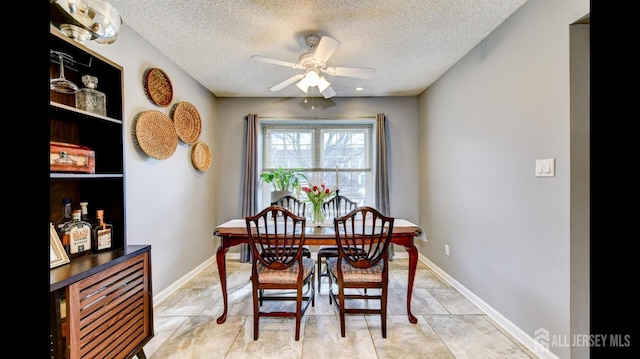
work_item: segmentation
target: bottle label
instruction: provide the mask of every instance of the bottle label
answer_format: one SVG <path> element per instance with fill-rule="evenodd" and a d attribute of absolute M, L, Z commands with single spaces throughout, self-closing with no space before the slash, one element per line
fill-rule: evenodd
<path fill-rule="evenodd" d="M 69 231 L 70 249 L 70 254 L 80 253 L 91 249 L 91 232 L 90 227 L 82 226 L 76 226 Z"/>
<path fill-rule="evenodd" d="M 104 229 L 102 230 L 98 230 L 97 233 L 97 250 L 99 250 L 111 248 L 112 244 L 111 243 L 111 229 Z"/>

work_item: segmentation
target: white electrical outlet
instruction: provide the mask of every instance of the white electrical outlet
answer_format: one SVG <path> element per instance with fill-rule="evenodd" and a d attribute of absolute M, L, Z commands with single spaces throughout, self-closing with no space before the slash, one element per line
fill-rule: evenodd
<path fill-rule="evenodd" d="M 449 256 L 449 245 L 447 244 L 445 244 L 445 255 L 448 256 Z"/>

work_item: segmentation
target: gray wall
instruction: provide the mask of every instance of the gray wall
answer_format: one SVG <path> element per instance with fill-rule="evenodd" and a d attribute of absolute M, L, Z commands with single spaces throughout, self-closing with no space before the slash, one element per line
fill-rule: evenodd
<path fill-rule="evenodd" d="M 585 0 L 567 1 L 529 1 L 420 96 L 420 224 L 426 229 L 429 239 L 424 252 L 429 260 L 527 335 L 534 337 L 536 329 L 544 328 L 552 335 L 565 335 L 570 338 L 571 280 L 588 281 L 588 267 L 574 273 L 570 273 L 570 253 L 588 248 L 584 220 L 579 224 L 581 237 L 572 241 L 571 206 L 588 207 L 588 200 L 571 195 L 571 161 L 588 162 L 588 146 L 575 147 L 579 152 L 571 153 L 572 129 L 570 125 L 569 25 L 589 13 L 589 2 Z M 551 178 L 534 177 L 535 159 L 556 158 L 556 176 Z M 549 349 L 558 357 L 568 358 L 570 348 L 557 346 Z M 589 316 L 588 308 L 581 303 L 581 314 Z M 444 244 L 450 245 L 450 256 L 444 254 Z M 573 243 L 582 248 L 572 248 Z"/>
<path fill-rule="evenodd" d="M 155 296 L 165 290 L 211 257 L 215 252 L 216 247 L 211 233 L 216 224 L 216 176 L 219 171 L 215 161 L 217 124 L 215 120 L 216 102 L 214 96 L 128 27 L 124 25 L 117 41 L 109 45 L 102 45 L 89 41 L 88 46 L 124 67 L 124 132 L 125 153 L 127 244 L 151 244 L 153 292 Z M 134 118 L 141 112 L 149 110 L 158 110 L 170 117 L 172 105 L 186 100 L 196 107 L 202 119 L 202 132 L 199 139 L 208 144 L 212 151 L 214 160 L 212 167 L 206 172 L 200 173 L 191 165 L 190 154 L 191 146 L 180 142 L 174 154 L 166 160 L 154 160 L 140 153 L 132 139 L 132 126 Z M 158 67 L 165 71 L 171 80 L 174 93 L 170 106 L 161 107 L 154 104 L 145 96 L 142 79 L 144 72 L 148 67 Z"/>

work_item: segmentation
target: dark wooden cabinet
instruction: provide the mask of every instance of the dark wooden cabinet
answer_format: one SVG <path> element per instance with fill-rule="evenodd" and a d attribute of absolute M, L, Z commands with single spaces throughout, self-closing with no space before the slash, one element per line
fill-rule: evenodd
<path fill-rule="evenodd" d="M 50 171 L 50 220 L 56 225 L 64 220 L 62 200 L 70 197 L 73 209 L 79 208 L 79 202 L 89 202 L 89 215 L 94 218 L 96 209 L 104 209 L 105 221 L 113 225 L 112 249 L 105 252 L 87 254 L 71 258 L 69 263 L 50 269 L 50 358 L 145 358 L 143 346 L 154 336 L 150 252 L 150 245 L 128 245 L 126 240 L 123 105 L 123 68 L 92 50 L 74 41 L 52 28 L 49 37 L 49 49 L 55 52 L 62 52 L 66 55 L 64 77 L 82 88 L 82 76 L 87 75 L 98 77 L 98 90 L 106 95 L 106 116 L 76 109 L 75 95 L 50 90 L 49 116 L 50 120 L 50 141 L 73 144 L 89 148 L 95 152 L 95 173 Z M 50 79 L 60 76 L 60 65 L 53 53 L 50 59 Z"/>
<path fill-rule="evenodd" d="M 150 249 L 150 245 L 129 245 L 122 248 L 72 259 L 70 263 L 50 270 L 50 328 L 51 358 L 129 358 L 136 356 L 140 359 L 146 358 L 142 347 L 154 336 Z"/>

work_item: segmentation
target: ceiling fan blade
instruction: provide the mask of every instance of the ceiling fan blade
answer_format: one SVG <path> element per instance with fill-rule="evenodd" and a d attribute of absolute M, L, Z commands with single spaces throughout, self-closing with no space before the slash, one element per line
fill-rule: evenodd
<path fill-rule="evenodd" d="M 329 85 L 325 90 L 321 92 L 325 99 L 326 98 L 330 98 L 336 95 L 336 93 L 330 85 Z"/>
<path fill-rule="evenodd" d="M 297 63 L 279 60 L 266 57 L 258 55 L 254 55 L 250 57 L 252 60 L 279 65 L 288 67 L 296 69 L 304 69 L 304 67 L 303 67 Z"/>
<path fill-rule="evenodd" d="M 270 89 L 268 90 L 274 91 L 278 91 L 296 82 L 304 77 L 304 74 L 297 74 L 278 84 L 268 88 Z"/>
<path fill-rule="evenodd" d="M 328 67 L 322 70 L 321 71 L 333 76 L 353 77 L 355 78 L 370 79 L 374 77 L 375 73 L 375 69 L 371 68 L 342 67 Z"/>
<path fill-rule="evenodd" d="M 327 62 L 327 61 L 335 52 L 340 47 L 341 43 L 337 40 L 331 38 L 327 36 L 323 36 L 320 40 L 316 48 L 314 53 L 313 60 L 316 64 L 321 65 Z"/>

